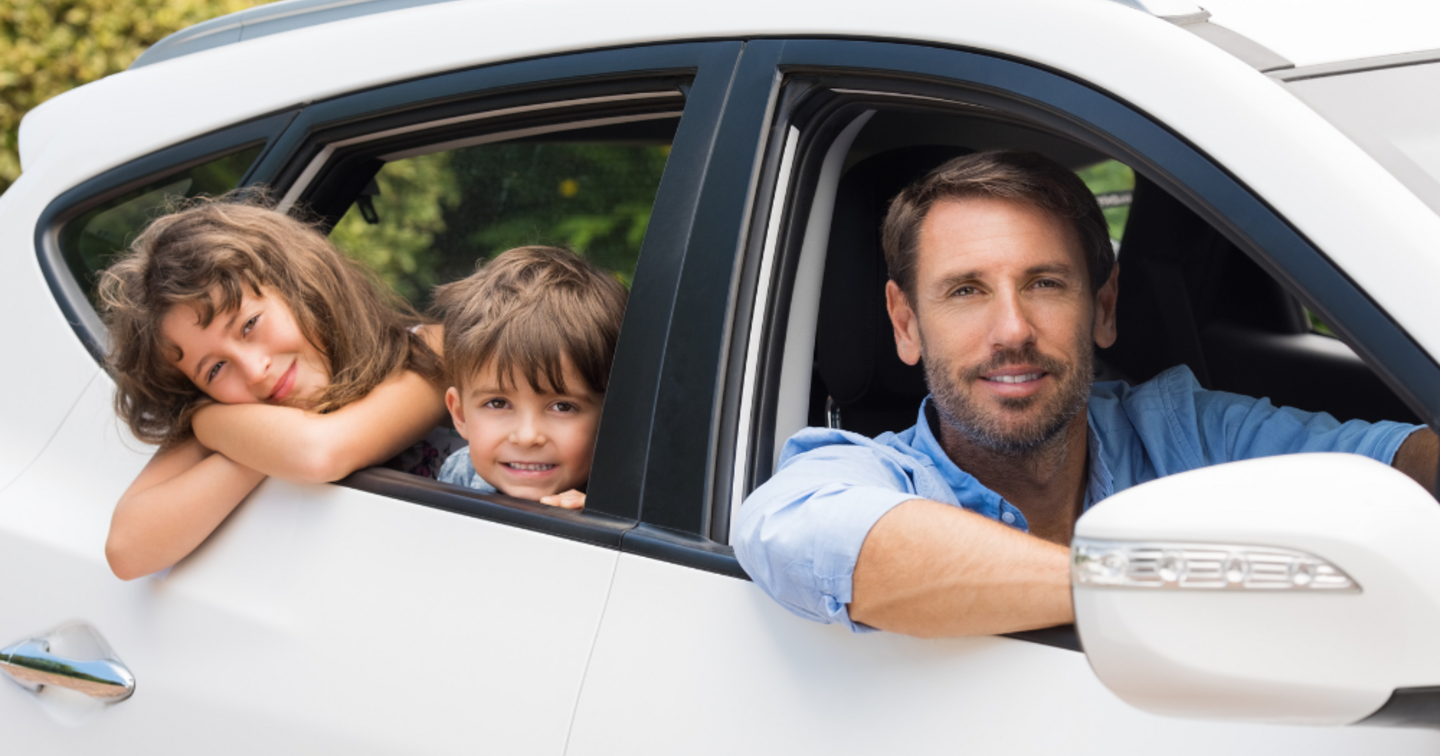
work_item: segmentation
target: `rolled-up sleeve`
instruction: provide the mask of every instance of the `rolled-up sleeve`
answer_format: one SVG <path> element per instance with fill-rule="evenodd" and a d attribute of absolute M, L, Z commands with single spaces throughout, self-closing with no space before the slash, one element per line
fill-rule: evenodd
<path fill-rule="evenodd" d="M 872 628 L 851 621 L 846 605 L 852 600 L 852 574 L 864 539 L 877 520 L 900 503 L 919 498 L 913 479 L 914 461 L 886 448 L 841 443 L 804 450 L 793 439 L 782 454 L 780 467 L 771 479 L 751 494 L 742 505 L 732 543 L 742 567 L 767 594 L 800 617 L 826 623 L 841 623 L 860 633 Z"/>

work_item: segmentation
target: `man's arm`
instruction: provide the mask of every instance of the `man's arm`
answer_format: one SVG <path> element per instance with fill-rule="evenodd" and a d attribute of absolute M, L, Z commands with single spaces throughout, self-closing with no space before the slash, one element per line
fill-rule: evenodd
<path fill-rule="evenodd" d="M 1400 446 L 1392 461 L 1392 466 L 1412 478 L 1433 495 L 1436 491 L 1437 475 L 1437 460 L 1440 460 L 1440 444 L 1435 433 L 1428 428 L 1422 428 L 1410 434 Z"/>
<path fill-rule="evenodd" d="M 853 574 L 853 599 L 848 608 L 852 620 L 889 631 L 922 637 L 986 635 L 1054 626 L 1074 622 L 1069 575 L 1069 549 L 1023 533 L 957 507 L 926 500 L 910 500 L 889 511 L 872 528 L 863 543 Z"/>

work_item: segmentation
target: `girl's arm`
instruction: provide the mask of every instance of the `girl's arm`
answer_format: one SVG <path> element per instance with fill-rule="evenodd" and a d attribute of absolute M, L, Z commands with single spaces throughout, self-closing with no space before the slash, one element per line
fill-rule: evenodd
<path fill-rule="evenodd" d="M 356 470 L 389 459 L 443 421 L 446 411 L 441 389 L 418 374 L 407 370 L 383 382 L 366 396 L 338 410 L 322 415 L 293 408 L 261 404 L 209 405 L 195 414 L 192 425 L 199 442 L 246 466 L 292 482 L 317 483 L 337 480 Z"/>
<path fill-rule="evenodd" d="M 263 474 L 237 463 L 191 440 L 157 453 L 122 496 L 115 510 L 106 544 L 106 558 L 115 575 L 126 581 L 170 567 L 196 548 L 264 478 Z"/>

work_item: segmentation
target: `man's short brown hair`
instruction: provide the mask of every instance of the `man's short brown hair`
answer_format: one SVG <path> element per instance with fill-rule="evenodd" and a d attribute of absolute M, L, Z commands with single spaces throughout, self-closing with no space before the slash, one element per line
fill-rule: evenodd
<path fill-rule="evenodd" d="M 1069 225 L 1085 259 L 1092 292 L 1097 292 L 1110 276 L 1115 260 L 1106 220 L 1093 194 L 1075 173 L 1039 154 L 1016 150 L 991 150 L 957 157 L 934 169 L 919 181 L 905 188 L 892 200 L 883 225 L 882 242 L 889 275 L 912 302 L 915 295 L 915 273 L 921 227 L 932 206 L 938 201 L 985 197 L 1010 200 L 1032 205 Z"/>
<path fill-rule="evenodd" d="M 480 266 L 472 276 L 436 288 L 433 313 L 444 322 L 444 357 L 452 386 L 459 388 L 492 364 L 503 387 L 523 377 L 534 391 L 568 393 L 563 374 L 563 361 L 567 357 L 592 391 L 604 394 L 627 300 L 627 291 L 617 280 L 570 251 L 554 247 L 528 246 L 509 250 Z"/>

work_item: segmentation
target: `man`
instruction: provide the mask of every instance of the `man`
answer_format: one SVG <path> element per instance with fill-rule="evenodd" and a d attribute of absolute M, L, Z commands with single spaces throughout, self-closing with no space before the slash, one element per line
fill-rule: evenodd
<path fill-rule="evenodd" d="M 930 395 L 921 406 L 916 427 L 873 439 L 842 431 L 807 428 L 786 443 L 776 474 L 747 499 L 738 518 L 734 547 L 741 564 L 767 593 L 801 616 L 862 631 L 875 628 L 921 636 L 992 634 L 1072 623 L 1068 547 L 1076 520 L 1084 510 L 1119 490 L 1170 474 L 1226 461 L 1306 451 L 1356 452 L 1392 464 L 1429 488 L 1435 479 L 1436 436 L 1416 425 L 1335 421 L 1331 416 L 1273 407 L 1268 401 L 1202 390 L 1186 367 L 1173 368 L 1144 384 L 1093 383 L 1093 349 L 1116 341 L 1117 269 L 1103 216 L 1091 193 L 1073 173 L 1041 156 L 1010 150 L 965 155 L 941 166 L 894 198 L 884 223 L 883 244 L 888 267 L 887 304 L 899 355 L 907 364 L 923 363 Z"/>

